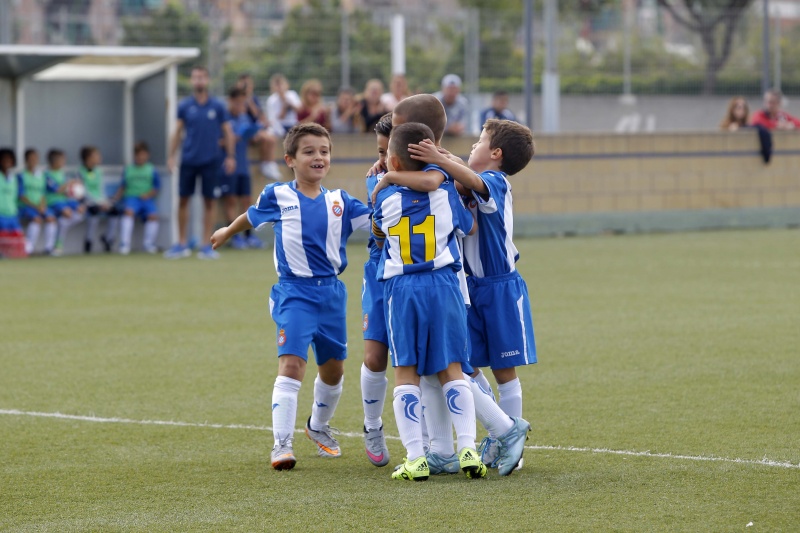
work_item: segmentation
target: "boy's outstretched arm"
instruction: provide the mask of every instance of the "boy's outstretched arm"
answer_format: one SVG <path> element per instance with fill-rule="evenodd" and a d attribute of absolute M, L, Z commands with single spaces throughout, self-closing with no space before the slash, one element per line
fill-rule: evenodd
<path fill-rule="evenodd" d="M 431 142 L 427 140 L 423 140 L 420 144 L 410 144 L 408 148 L 410 154 L 413 159 L 420 160 L 430 164 L 435 164 L 443 169 L 458 183 L 467 189 L 477 192 L 478 194 L 485 195 L 489 193 L 487 186 L 477 174 L 461 162 L 457 162 L 449 153 L 444 153 L 436 146 Z"/>
<path fill-rule="evenodd" d="M 378 192 L 390 185 L 399 185 L 420 192 L 431 192 L 437 190 L 443 182 L 445 178 L 443 174 L 435 170 L 428 171 L 388 171 L 376 185 L 371 198 L 373 205 L 377 203 L 376 200 Z"/>
<path fill-rule="evenodd" d="M 221 228 L 214 232 L 210 239 L 212 246 L 215 250 L 226 243 L 234 235 L 248 229 L 252 229 L 252 226 L 247 216 L 247 213 L 243 213 L 238 217 L 228 226 Z"/>

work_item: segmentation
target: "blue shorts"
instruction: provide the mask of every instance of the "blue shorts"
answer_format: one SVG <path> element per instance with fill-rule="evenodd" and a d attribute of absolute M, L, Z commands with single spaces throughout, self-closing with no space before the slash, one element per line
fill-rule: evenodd
<path fill-rule="evenodd" d="M 233 174 L 226 174 L 221 170 L 218 178 L 220 185 L 221 195 L 226 196 L 230 195 L 237 196 L 251 196 L 252 191 L 251 184 L 251 176 L 247 173 L 236 172 Z"/>
<path fill-rule="evenodd" d="M 308 346 L 312 346 L 318 366 L 331 359 L 344 360 L 347 355 L 347 340 L 346 321 L 347 293 L 344 283 L 334 276 L 319 278 L 283 278 L 272 287 L 270 298 L 270 309 L 271 315 L 276 324 L 278 356 L 292 354 L 307 360 Z"/>
<path fill-rule="evenodd" d="M 419 375 L 433 375 L 447 368 L 452 363 L 468 362 L 466 307 L 456 275 L 451 269 L 442 269 L 431 272 L 396 276 L 384 282 L 385 311 L 393 366 L 415 366 Z"/>
<path fill-rule="evenodd" d="M 63 211 L 67 208 L 71 209 L 74 212 L 79 208 L 80 204 L 77 200 L 64 200 L 66 201 L 57 202 L 47 207 L 53 212 L 54 215 L 58 217 L 62 216 Z"/>
<path fill-rule="evenodd" d="M 221 166 L 221 161 L 217 159 L 212 162 L 202 165 L 195 165 L 181 164 L 179 176 L 179 197 L 184 198 L 193 196 L 195 192 L 197 177 L 201 176 L 201 188 L 203 197 L 209 199 L 218 198 L 220 194 L 218 179 L 219 170 Z"/>
<path fill-rule="evenodd" d="M 21 226 L 18 217 L 10 216 L 0 216 L 0 231 L 7 232 L 16 232 L 21 231 Z"/>
<path fill-rule="evenodd" d="M 38 218 L 45 219 L 49 217 L 55 217 L 55 214 L 51 208 L 47 207 L 44 214 L 40 213 L 40 211 L 30 206 L 26 205 L 19 208 L 19 215 L 20 219 L 27 220 L 32 220 Z"/>
<path fill-rule="evenodd" d="M 380 342 L 388 346 L 388 337 L 384 309 L 384 282 L 377 280 L 377 274 L 378 262 L 370 257 L 364 266 L 364 275 L 362 283 L 362 327 L 364 340 L 371 340 Z"/>
<path fill-rule="evenodd" d="M 533 324 L 527 287 L 519 272 L 515 271 L 507 274 L 482 278 L 471 276 L 467 278 L 472 304 L 468 312 L 468 320 L 471 349 L 471 364 L 476 367 L 489 367 L 499 369 L 521 366 L 537 362 Z"/>
<path fill-rule="evenodd" d="M 151 215 L 157 214 L 157 209 L 155 201 L 153 198 L 147 199 L 143 199 L 136 197 L 125 197 L 123 201 L 124 210 L 128 210 L 132 211 L 134 216 L 139 216 L 142 221 L 146 221 Z"/>

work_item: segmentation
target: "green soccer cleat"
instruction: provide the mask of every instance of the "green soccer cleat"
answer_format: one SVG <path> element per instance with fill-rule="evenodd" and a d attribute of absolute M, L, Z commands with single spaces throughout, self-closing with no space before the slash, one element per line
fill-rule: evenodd
<path fill-rule="evenodd" d="M 459 464 L 461 469 L 469 479 L 474 479 L 486 477 L 487 473 L 487 467 L 481 461 L 480 456 L 476 450 L 471 448 L 466 447 L 459 450 Z"/>
<path fill-rule="evenodd" d="M 392 479 L 403 480 L 424 481 L 428 479 L 430 475 L 430 470 L 425 456 L 422 456 L 413 461 L 404 460 L 402 464 L 397 466 L 392 474 Z"/>

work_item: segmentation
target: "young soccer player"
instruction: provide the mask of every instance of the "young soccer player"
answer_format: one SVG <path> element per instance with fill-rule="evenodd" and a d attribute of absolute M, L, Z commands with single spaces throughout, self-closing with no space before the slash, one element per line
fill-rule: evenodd
<path fill-rule="evenodd" d="M 63 169 L 67 158 L 62 150 L 54 148 L 47 153 L 48 168 L 45 172 L 46 192 L 46 199 L 48 207 L 52 210 L 58 221 L 59 231 L 55 248 L 44 250 L 47 255 L 58 256 L 62 254 L 64 240 L 68 229 L 72 226 L 81 222 L 85 211 L 85 206 L 75 199 L 68 196 L 68 192 L 75 182 L 79 182 L 81 180 L 68 180 Z"/>
<path fill-rule="evenodd" d="M 440 166 L 471 194 L 469 207 L 478 221 L 480 231 L 464 240 L 465 267 L 472 305 L 468 312 L 471 350 L 471 364 L 476 367 L 490 367 L 498 383 L 499 405 L 515 422 L 508 430 L 514 437 L 528 432 L 527 422 L 522 419 L 522 391 L 515 367 L 536 363 L 535 341 L 527 286 L 515 267 L 519 255 L 512 241 L 513 225 L 511 186 L 507 177 L 524 169 L 534 155 L 534 145 L 531 131 L 523 125 L 510 121 L 491 119 L 486 122 L 479 140 L 473 146 L 467 166 L 459 159 L 451 156 L 427 141 L 408 148 L 415 159 Z M 500 457 L 509 439 L 507 434 L 490 430 L 490 435 L 482 444 L 482 458 L 485 463 L 498 467 L 500 474 L 508 474 L 517 464 L 511 464 Z M 484 377 L 482 381 L 476 376 L 481 388 L 487 393 L 492 390 Z M 476 395 L 485 400 L 486 395 Z"/>
<path fill-rule="evenodd" d="M 368 244 L 369 257 L 364 266 L 364 273 L 362 285 L 362 300 L 364 351 L 364 361 L 361 368 L 361 378 L 362 404 L 364 411 L 364 427 L 365 449 L 369 461 L 376 466 L 384 466 L 389 463 L 390 457 L 383 430 L 382 416 L 388 383 L 386 376 L 388 361 L 388 339 L 384 311 L 383 285 L 377 280 L 377 271 L 382 251 L 376 244 L 374 235 L 371 231 Z M 392 126 L 392 116 L 390 112 L 381 118 L 375 127 L 379 157 L 378 165 L 382 172 L 377 175 L 368 175 L 366 181 L 369 208 L 373 209 L 371 198 L 374 188 L 386 170 L 386 158 Z"/>
<path fill-rule="evenodd" d="M 25 257 L 25 244 L 18 216 L 18 198 L 19 194 L 17 178 L 13 174 L 13 169 L 16 165 L 16 156 L 13 150 L 9 148 L 0 148 L 0 256 L 19 257 Z"/>
<path fill-rule="evenodd" d="M 242 230 L 272 224 L 275 232 L 274 255 L 279 282 L 271 288 L 270 310 L 277 329 L 278 373 L 272 395 L 272 420 L 275 442 L 271 455 L 271 466 L 278 471 L 292 469 L 296 462 L 293 446 L 298 394 L 306 369 L 309 344 L 313 347 L 318 367 L 311 414 L 305 425 L 305 433 L 316 445 L 321 457 L 341 457 L 341 450 L 329 426 L 342 392 L 344 361 L 347 355 L 346 316 L 346 287 L 337 277 L 347 266 L 345 242 L 355 229 L 369 230 L 371 210 L 343 190 L 328 190 L 320 185 L 330 169 L 331 140 L 327 130 L 315 123 L 292 127 L 284 140 L 285 160 L 294 173 L 294 182 L 267 184 L 256 203 L 230 225 L 215 231 L 210 240 L 216 249 Z"/>
<path fill-rule="evenodd" d="M 38 170 L 39 156 L 35 149 L 30 148 L 25 151 L 25 168 L 17 177 L 18 181 L 20 218 L 28 222 L 26 237 L 26 251 L 29 255 L 34 252 L 42 227 L 43 222 L 45 225 L 45 250 L 52 250 L 55 246 L 58 229 L 55 214 L 48 208 L 45 196 L 46 190 L 45 178 L 42 172 Z"/>
<path fill-rule="evenodd" d="M 240 86 L 233 86 L 228 93 L 228 111 L 233 132 L 236 138 L 235 152 L 236 158 L 236 170 L 231 174 L 227 174 L 221 167 L 219 177 L 223 204 L 226 218 L 230 225 L 236 217 L 238 212 L 246 211 L 251 203 L 251 179 L 247 152 L 249 143 L 256 133 L 263 130 L 263 126 L 256 122 L 252 121 L 247 111 L 247 94 Z M 246 230 L 243 235 L 237 234 L 231 240 L 233 248 L 238 249 L 262 247 L 261 241 L 252 234 L 252 230 Z"/>
<path fill-rule="evenodd" d="M 80 178 L 84 185 L 86 193 L 83 202 L 87 216 L 86 221 L 86 231 L 84 243 L 84 253 L 91 253 L 96 236 L 101 216 L 104 215 L 117 217 L 119 213 L 113 210 L 112 205 L 108 201 L 105 194 L 102 173 L 99 167 L 102 161 L 101 151 L 95 146 L 83 146 L 80 152 L 80 157 L 82 164 L 78 170 Z M 110 251 L 110 245 L 113 240 L 114 225 L 109 224 L 106 232 L 102 238 L 106 251 Z"/>
<path fill-rule="evenodd" d="M 487 471 L 474 448 L 476 428 L 474 402 L 471 389 L 463 377 L 461 363 L 468 361 L 466 310 L 456 273 L 462 266 L 455 235 L 474 232 L 474 219 L 461 202 L 451 181 L 445 180 L 437 191 L 422 193 L 403 187 L 389 186 L 378 194 L 373 219 L 373 230 L 378 246 L 383 248 L 377 276 L 385 281 L 384 292 L 387 327 L 395 371 L 394 408 L 399 433 L 407 452 L 406 460 L 392 473 L 392 478 L 421 481 L 429 478 L 430 470 L 424 451 L 420 421 L 421 379 L 436 380 L 446 401 L 457 434 L 459 466 L 469 478 L 485 477 Z M 389 143 L 387 160 L 390 171 L 422 170 L 425 165 L 410 158 L 407 146 L 435 136 L 429 127 L 419 123 L 408 123 L 394 128 Z"/>
<path fill-rule="evenodd" d="M 131 247 L 131 239 L 134 226 L 134 220 L 137 215 L 144 223 L 143 248 L 148 254 L 154 254 L 158 252 L 155 242 L 158 233 L 159 221 L 155 199 L 159 192 L 161 184 L 159 174 L 149 160 L 150 156 L 148 144 L 141 140 L 134 145 L 134 164 L 125 167 L 120 186 L 112 202 L 117 203 L 122 198 L 124 211 L 121 222 L 119 253 L 123 255 L 129 255 Z"/>

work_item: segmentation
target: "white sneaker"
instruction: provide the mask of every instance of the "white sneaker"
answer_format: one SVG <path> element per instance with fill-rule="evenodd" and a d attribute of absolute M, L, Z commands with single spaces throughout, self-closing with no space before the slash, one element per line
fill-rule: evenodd
<path fill-rule="evenodd" d="M 262 162 L 260 168 L 261 173 L 266 179 L 274 181 L 282 181 L 282 176 L 279 167 L 275 161 L 271 161 L 267 162 Z"/>
<path fill-rule="evenodd" d="M 153 255 L 158 253 L 158 248 L 154 245 L 144 246 L 144 251 L 149 254 Z"/>
<path fill-rule="evenodd" d="M 130 254 L 130 247 L 128 246 L 121 246 L 120 245 L 119 250 L 120 255 L 122 255 L 126 256 Z"/>

